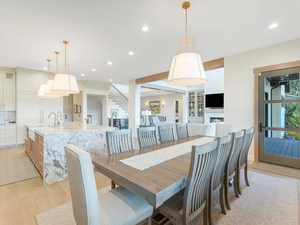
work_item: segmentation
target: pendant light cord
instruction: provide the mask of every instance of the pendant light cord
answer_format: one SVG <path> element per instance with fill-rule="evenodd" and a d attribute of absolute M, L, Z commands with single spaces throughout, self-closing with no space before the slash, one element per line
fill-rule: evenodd
<path fill-rule="evenodd" d="M 188 41 L 188 12 L 186 8 L 185 10 L 185 40 L 187 45 L 188 43 L 187 44 Z"/>
<path fill-rule="evenodd" d="M 48 76 L 48 80 L 51 80 L 50 69 L 50 65 L 51 59 L 47 59 L 47 68 Z"/>
<path fill-rule="evenodd" d="M 68 41 L 63 41 L 63 42 L 65 46 L 65 71 L 67 74 L 68 70 L 67 59 L 67 47 Z"/>
<path fill-rule="evenodd" d="M 56 64 L 56 75 L 58 72 L 58 56 L 59 52 L 58 51 L 54 51 Z"/>
<path fill-rule="evenodd" d="M 50 72 L 50 65 L 51 59 L 47 59 L 47 67 L 49 74 Z"/>
<path fill-rule="evenodd" d="M 63 42 L 65 46 L 65 72 L 68 73 L 69 73 L 69 65 L 67 63 L 67 46 L 69 43 L 69 41 L 65 40 Z M 69 75 L 68 77 L 68 83 L 70 89 L 71 87 L 71 79 Z"/>
<path fill-rule="evenodd" d="M 190 3 L 189 1 L 185 1 L 184 3 L 183 1 L 182 8 L 184 9 L 185 19 L 185 40 L 183 41 L 184 43 L 185 48 L 187 49 L 188 45 L 189 45 L 188 34 L 188 10 L 190 7 Z"/>

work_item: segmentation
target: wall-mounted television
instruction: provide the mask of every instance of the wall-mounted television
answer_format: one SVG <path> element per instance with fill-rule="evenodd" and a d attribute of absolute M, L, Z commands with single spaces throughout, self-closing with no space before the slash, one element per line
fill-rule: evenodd
<path fill-rule="evenodd" d="M 222 93 L 218 93 L 220 94 L 207 94 L 205 97 L 205 107 L 208 108 L 224 108 L 224 94 Z"/>

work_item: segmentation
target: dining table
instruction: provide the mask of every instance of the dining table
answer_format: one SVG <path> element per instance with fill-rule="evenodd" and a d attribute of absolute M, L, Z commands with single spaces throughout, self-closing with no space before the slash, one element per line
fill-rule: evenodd
<path fill-rule="evenodd" d="M 99 154 L 92 154 L 92 161 L 96 171 L 97 171 L 108 177 L 120 186 L 126 188 L 142 198 L 148 201 L 155 209 L 159 208 L 162 204 L 176 194 L 184 189 L 186 185 L 190 167 L 192 146 L 196 143 L 200 145 L 208 143 L 215 139 L 215 137 L 194 136 L 176 140 L 169 143 L 159 144 L 141 149 L 110 155 L 104 152 Z M 146 160 L 152 157 L 152 159 L 160 163 L 153 165 L 149 162 L 150 167 L 143 168 L 143 160 Z M 141 168 L 132 166 L 130 166 L 130 160 L 132 161 L 136 160 L 135 164 L 139 164 Z M 168 154 L 167 160 L 163 160 L 164 152 Z M 178 152 L 181 154 L 174 154 L 174 159 L 172 154 L 173 149 Z"/>

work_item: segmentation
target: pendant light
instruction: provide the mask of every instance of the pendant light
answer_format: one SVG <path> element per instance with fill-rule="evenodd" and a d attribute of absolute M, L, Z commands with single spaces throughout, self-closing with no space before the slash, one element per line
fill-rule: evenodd
<path fill-rule="evenodd" d="M 201 57 L 198 53 L 190 52 L 184 52 L 173 57 L 169 73 L 168 79 L 168 83 L 172 85 L 185 86 L 195 86 L 203 84 L 207 81 L 205 74 L 203 63 Z M 185 1 L 182 5 L 182 7 L 185 11 L 185 37 L 184 44 L 187 48 L 190 42 L 188 39 L 188 10 L 191 5 L 189 1 Z"/>
<path fill-rule="evenodd" d="M 79 90 L 76 78 L 74 75 L 69 74 L 69 66 L 67 63 L 67 47 L 70 41 L 64 40 L 63 43 L 65 46 L 65 73 L 57 73 L 54 78 L 52 89 L 51 88 L 52 92 L 58 94 L 62 96 L 63 95 L 75 94 L 79 93 Z"/>
<path fill-rule="evenodd" d="M 39 91 L 38 92 L 38 96 L 42 98 L 57 98 L 61 97 L 61 96 L 51 92 L 51 87 L 53 80 L 49 79 L 48 80 L 46 84 L 42 84 L 40 87 Z M 47 65 L 48 73 L 50 73 L 50 65 L 51 59 L 47 59 Z"/>
<path fill-rule="evenodd" d="M 54 82 L 53 77 L 52 79 L 48 79 L 47 83 L 46 84 L 46 95 L 49 96 L 54 96 L 59 97 L 68 96 L 68 94 L 64 94 L 60 93 L 59 94 L 54 91 L 53 90 L 53 86 Z M 58 51 L 54 51 L 55 56 L 55 60 L 56 70 L 55 72 L 58 73 L 58 57 L 59 53 Z M 49 68 L 48 71 L 50 74 L 50 65 L 47 67 Z M 50 63 L 51 59 L 49 62 Z"/>
<path fill-rule="evenodd" d="M 40 84 L 40 87 L 38 91 L 38 97 L 42 98 L 46 98 L 46 94 L 45 96 L 46 90 L 46 84 L 42 84 L 41 86 Z"/>

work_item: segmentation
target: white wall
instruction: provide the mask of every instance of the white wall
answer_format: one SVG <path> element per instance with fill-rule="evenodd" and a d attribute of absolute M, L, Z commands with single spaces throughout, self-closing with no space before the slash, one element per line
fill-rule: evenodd
<path fill-rule="evenodd" d="M 276 45 L 266 48 L 249 51 L 241 54 L 227 57 L 225 57 L 225 77 L 224 81 L 225 97 L 225 121 L 233 125 L 233 127 L 238 129 L 253 126 L 255 117 L 255 78 L 253 72 L 255 68 L 271 65 L 285 63 L 300 60 L 300 40 L 295 40 Z"/>
<path fill-rule="evenodd" d="M 204 90 L 205 88 L 205 94 L 209 94 L 222 93 L 224 92 L 224 68 L 220 68 L 220 69 L 211 70 L 206 72 L 207 82 L 205 85 Z"/>
<path fill-rule="evenodd" d="M 74 112 L 73 105 L 73 95 L 71 95 L 63 97 L 63 111 L 66 116 L 67 114 L 67 118 L 65 118 L 65 121 L 70 122 L 74 121 L 73 120 L 73 110 Z"/>
<path fill-rule="evenodd" d="M 103 95 L 107 95 L 111 87 L 111 83 L 107 82 L 103 82 L 90 80 L 79 80 L 78 83 L 79 89 L 82 91 L 87 93 L 88 94 Z"/>
<path fill-rule="evenodd" d="M 258 126 L 255 123 L 255 77 L 253 71 L 255 68 L 300 60 L 300 40 L 295 40 L 264 48 L 250 51 L 233 56 L 225 57 L 225 66 L 224 64 L 225 72 L 224 87 L 225 93 L 224 97 L 225 122 L 232 124 L 234 130 L 245 128 L 252 126 Z"/>
<path fill-rule="evenodd" d="M 182 109 L 180 113 L 180 107 L 183 107 L 182 103 L 183 95 L 179 94 L 171 94 L 169 95 L 165 95 L 146 97 L 142 97 L 141 108 L 142 110 L 146 109 L 146 105 L 150 102 L 148 101 L 160 101 L 161 103 L 161 111 L 160 115 L 162 115 L 166 116 L 168 122 L 175 122 L 176 118 L 175 108 L 176 104 L 176 100 L 179 100 L 179 115 L 181 118 L 183 114 Z"/>
<path fill-rule="evenodd" d="M 92 120 L 91 123 L 94 124 L 98 125 L 102 125 L 102 121 L 103 107 L 102 103 L 103 99 L 103 96 L 91 95 L 87 95 L 87 114 L 92 116 Z"/>
<path fill-rule="evenodd" d="M 111 83 L 107 82 L 103 82 L 88 80 L 82 80 L 78 82 L 79 84 L 79 89 L 81 90 L 82 98 L 82 113 L 81 117 L 82 120 L 86 119 L 87 115 L 87 96 L 90 95 L 94 95 L 101 96 L 103 97 L 102 102 L 102 112 L 103 110 L 102 117 L 102 124 L 104 125 L 108 125 L 108 120 L 109 104 L 108 95 L 111 87 Z"/>

